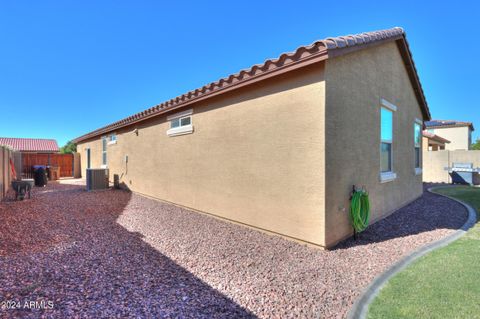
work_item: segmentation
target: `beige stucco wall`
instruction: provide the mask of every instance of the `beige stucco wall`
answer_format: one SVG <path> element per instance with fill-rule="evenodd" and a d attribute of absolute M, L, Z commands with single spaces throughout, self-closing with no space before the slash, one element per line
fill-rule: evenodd
<path fill-rule="evenodd" d="M 423 166 L 424 164 L 424 173 L 423 180 L 426 182 L 447 183 L 451 183 L 451 177 L 445 169 L 445 167 L 452 167 L 454 163 L 473 163 L 473 167 L 476 168 L 480 167 L 480 151 L 476 150 L 458 150 L 454 151 L 442 150 L 444 151 L 428 152 L 424 153 Z"/>
<path fill-rule="evenodd" d="M 129 127 L 117 132 L 117 144 L 108 146 L 108 164 L 111 174 L 119 174 L 123 183 L 134 191 L 262 229 L 278 233 L 318 245 L 324 245 L 324 147 L 324 64 L 313 66 L 281 76 L 193 105 L 194 134 L 172 137 L 166 135 L 169 125 L 164 115 L 138 125 L 138 137 L 133 131 L 135 127 Z M 86 168 L 86 148 L 91 148 L 91 167 L 101 167 L 101 139 L 79 144 L 78 150 L 82 155 L 82 171 Z M 127 164 L 123 161 L 125 154 L 129 159 Z"/>
<path fill-rule="evenodd" d="M 349 209 L 349 196 L 353 185 L 365 186 L 370 194 L 371 208 L 371 219 L 375 221 L 416 198 L 422 194 L 422 175 L 415 175 L 414 160 L 414 123 L 416 118 L 422 120 L 422 114 L 397 46 L 392 42 L 332 59 L 327 61 L 325 70 L 326 88 L 326 243 L 329 247 L 352 233 L 348 215 Z M 398 110 L 393 114 L 393 171 L 398 175 L 394 181 L 380 183 L 380 101 L 382 97 L 397 106 Z"/>
<path fill-rule="evenodd" d="M 451 181 L 448 173 L 445 169 L 445 167 L 449 167 L 450 160 L 449 159 L 450 155 L 450 151 L 446 150 L 441 150 L 437 151 L 427 151 L 423 152 L 423 182 L 441 182 L 448 183 Z"/>
<path fill-rule="evenodd" d="M 464 127 L 441 128 L 433 129 L 429 129 L 429 131 L 437 135 L 450 141 L 450 142 L 445 145 L 445 150 L 469 150 L 471 147 L 471 129 L 466 126 Z"/>
<path fill-rule="evenodd" d="M 422 137 L 422 152 L 426 152 L 429 151 L 429 139 L 425 137 Z"/>

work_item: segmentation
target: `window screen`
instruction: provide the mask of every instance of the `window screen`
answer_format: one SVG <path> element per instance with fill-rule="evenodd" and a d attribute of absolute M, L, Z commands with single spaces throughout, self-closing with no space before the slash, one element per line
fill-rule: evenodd
<path fill-rule="evenodd" d="M 181 121 L 180 125 L 183 126 L 192 124 L 191 123 L 191 118 L 189 117 L 184 117 L 186 118 L 182 118 Z"/>
<path fill-rule="evenodd" d="M 171 128 L 175 128 L 180 126 L 180 119 L 176 118 L 178 119 L 173 119 L 171 122 Z"/>

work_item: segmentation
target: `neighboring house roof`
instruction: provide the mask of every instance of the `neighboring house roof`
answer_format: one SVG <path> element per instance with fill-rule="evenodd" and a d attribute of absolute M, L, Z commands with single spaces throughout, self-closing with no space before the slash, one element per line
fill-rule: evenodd
<path fill-rule="evenodd" d="M 52 139 L 46 139 L 24 138 L 16 138 L 0 137 L 0 145 L 5 145 L 9 146 L 15 150 L 19 151 L 30 152 L 59 152 L 59 148 L 56 140 Z"/>
<path fill-rule="evenodd" d="M 264 63 L 255 65 L 249 68 L 189 92 L 165 102 L 79 137 L 74 140 L 75 143 L 125 127 L 188 105 L 247 85 L 324 60 L 358 50 L 392 41 L 396 41 L 401 54 L 418 101 L 421 106 L 424 119 L 431 119 L 430 113 L 408 44 L 404 30 L 398 27 L 391 29 L 324 39 L 307 46 L 301 46 L 292 52 L 281 54 L 279 58 L 266 60 Z"/>
<path fill-rule="evenodd" d="M 474 130 L 473 123 L 471 122 L 467 122 L 452 120 L 433 120 L 429 121 L 426 121 L 425 124 L 426 128 L 434 129 L 439 128 L 461 127 L 465 127 L 466 126 L 470 127 L 473 132 Z"/>
<path fill-rule="evenodd" d="M 422 135 L 430 140 L 434 141 L 441 144 L 450 143 L 450 141 L 446 139 L 435 134 L 431 133 L 427 131 L 423 131 Z"/>

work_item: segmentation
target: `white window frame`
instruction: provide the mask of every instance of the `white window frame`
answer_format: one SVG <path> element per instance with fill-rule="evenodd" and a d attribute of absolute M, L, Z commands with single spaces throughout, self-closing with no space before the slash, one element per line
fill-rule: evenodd
<path fill-rule="evenodd" d="M 397 174 L 394 171 L 394 154 L 393 150 L 394 128 L 394 115 L 397 110 L 397 106 L 382 98 L 381 97 L 380 104 L 381 104 L 380 109 L 380 159 L 381 157 L 381 147 L 382 143 L 386 143 L 390 144 L 390 152 L 391 150 L 390 158 L 391 162 L 390 163 L 390 171 L 386 172 L 381 172 L 381 162 L 379 167 L 380 173 L 379 177 L 381 183 L 389 182 L 394 180 L 397 178 Z M 392 140 L 381 140 L 381 109 L 384 108 L 392 112 Z"/>
<path fill-rule="evenodd" d="M 194 129 L 192 122 L 192 119 L 193 109 L 189 109 L 189 110 L 184 111 L 168 116 L 166 120 L 170 122 L 170 129 L 165 133 L 170 137 L 182 135 L 189 134 L 193 133 Z M 190 118 L 190 124 L 186 125 L 181 125 L 181 121 L 186 118 Z M 179 126 L 175 127 L 172 127 L 172 123 L 175 119 L 179 121 Z"/>
<path fill-rule="evenodd" d="M 422 174 L 422 156 L 423 158 L 422 149 L 422 131 L 423 121 L 417 118 L 415 118 L 414 129 L 414 159 L 415 171 L 415 175 L 419 175 Z M 420 139 L 419 143 L 416 143 L 415 138 L 415 133 L 416 125 L 420 125 Z M 416 151 L 417 147 L 419 150 L 418 152 L 419 156 L 419 167 L 416 167 Z"/>
<path fill-rule="evenodd" d="M 108 140 L 107 146 L 108 145 L 117 144 L 117 138 L 115 133 L 113 133 L 109 135 L 107 140 Z"/>
<path fill-rule="evenodd" d="M 107 168 L 108 166 L 108 159 L 107 150 L 108 142 L 108 138 L 107 136 L 103 136 L 102 139 L 102 163 L 101 168 Z M 104 141 L 105 139 L 106 143 L 104 145 Z M 105 162 L 104 163 L 104 158 L 105 158 Z M 105 154 L 105 157 L 104 156 Z"/>

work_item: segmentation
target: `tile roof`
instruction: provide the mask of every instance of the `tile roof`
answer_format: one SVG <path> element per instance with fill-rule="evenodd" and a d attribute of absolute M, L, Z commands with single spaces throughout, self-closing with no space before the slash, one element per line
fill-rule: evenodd
<path fill-rule="evenodd" d="M 5 145 L 9 146 L 15 150 L 19 151 L 38 152 L 59 152 L 59 148 L 56 140 L 52 139 L 46 139 L 24 138 L 16 138 L 0 137 L 0 145 Z"/>
<path fill-rule="evenodd" d="M 189 92 L 170 100 L 86 134 L 75 139 L 75 143 L 110 132 L 115 130 L 182 107 L 261 80 L 340 55 L 386 42 L 396 41 L 407 68 L 414 89 L 425 118 L 430 120 L 430 112 L 417 73 L 403 28 L 395 27 L 395 28 L 352 35 L 329 38 L 317 41 L 309 45 L 299 47 L 295 51 L 281 54 L 277 59 L 269 59 L 262 63 L 258 64 Z"/>
<path fill-rule="evenodd" d="M 429 132 L 425 130 L 424 130 L 422 134 L 425 137 L 429 139 L 443 144 L 448 143 L 450 143 L 450 141 L 440 136 Z"/>
<path fill-rule="evenodd" d="M 427 128 L 431 128 L 433 129 L 438 128 L 459 127 L 463 127 L 467 126 L 471 128 L 473 132 L 474 130 L 473 123 L 471 122 L 467 122 L 452 120 L 433 120 L 429 121 L 425 121 L 425 125 Z"/>

